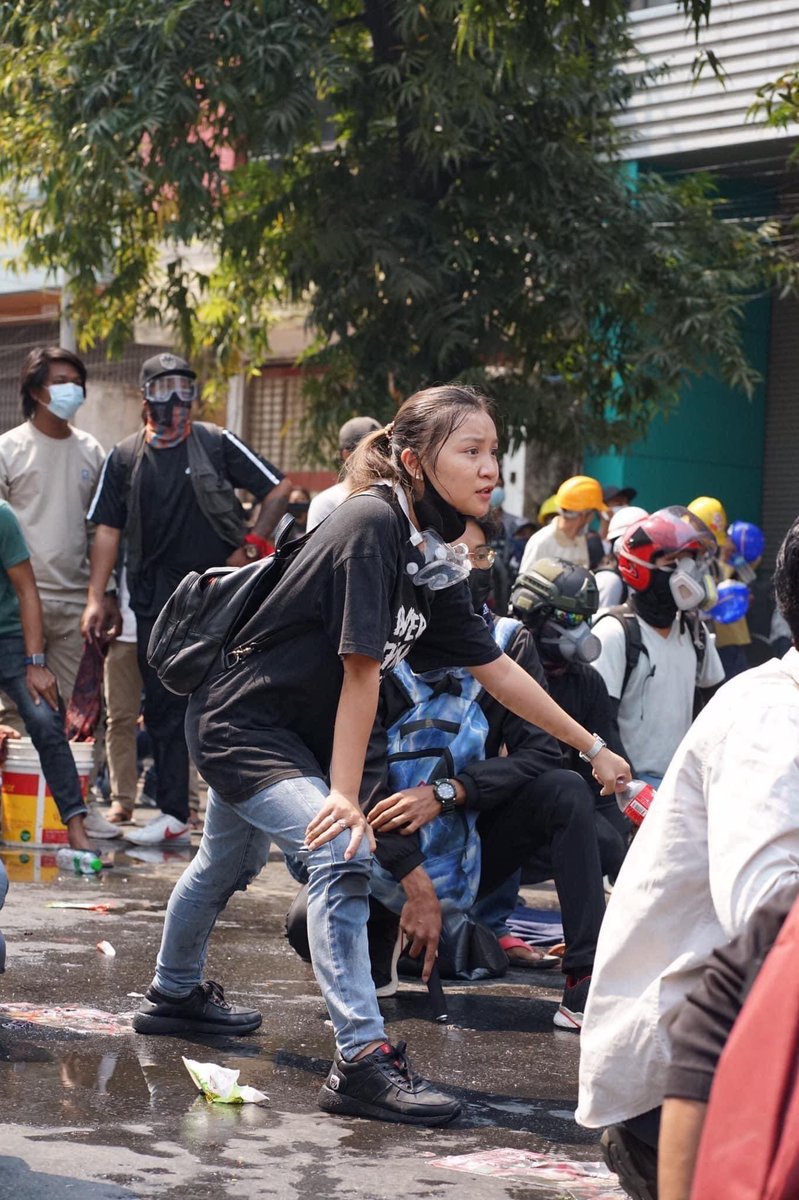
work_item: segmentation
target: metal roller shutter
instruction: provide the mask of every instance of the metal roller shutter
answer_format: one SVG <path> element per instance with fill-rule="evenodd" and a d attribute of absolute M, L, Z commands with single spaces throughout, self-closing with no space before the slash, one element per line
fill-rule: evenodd
<path fill-rule="evenodd" d="M 763 523 L 767 541 L 765 565 L 773 565 L 777 550 L 787 530 L 799 514 L 799 300 L 774 300 L 772 316 L 763 494 Z"/>

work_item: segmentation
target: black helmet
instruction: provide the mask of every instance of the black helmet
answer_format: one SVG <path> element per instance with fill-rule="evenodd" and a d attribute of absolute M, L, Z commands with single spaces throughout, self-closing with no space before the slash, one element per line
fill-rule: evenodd
<path fill-rule="evenodd" d="M 595 614 L 599 606 L 599 593 L 593 574 L 588 570 L 577 565 L 550 559 L 540 559 L 525 573 L 518 576 L 511 592 L 509 607 L 509 612 L 525 624 L 536 627 L 549 617 L 554 610 L 587 618 Z"/>

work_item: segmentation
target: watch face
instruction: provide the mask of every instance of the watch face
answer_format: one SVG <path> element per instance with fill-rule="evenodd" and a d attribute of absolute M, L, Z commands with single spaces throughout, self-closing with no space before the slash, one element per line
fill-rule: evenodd
<path fill-rule="evenodd" d="M 444 780 L 436 783 L 434 789 L 437 798 L 440 802 L 445 803 L 454 801 L 457 795 L 457 791 L 454 784 L 449 780 Z"/>
<path fill-rule="evenodd" d="M 253 560 L 258 558 L 260 553 L 258 547 L 252 543 L 248 543 L 243 547 L 246 559 Z"/>

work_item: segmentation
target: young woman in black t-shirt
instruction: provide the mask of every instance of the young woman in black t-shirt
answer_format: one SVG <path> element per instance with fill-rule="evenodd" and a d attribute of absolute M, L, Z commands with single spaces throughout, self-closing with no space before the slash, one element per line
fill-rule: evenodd
<path fill-rule="evenodd" d="M 450 386 L 424 390 L 403 403 L 391 425 L 365 438 L 347 464 L 351 495 L 314 533 L 240 639 L 270 637 L 269 645 L 203 685 L 191 698 L 186 732 L 193 758 L 210 786 L 205 828 L 198 854 L 177 885 L 170 900 L 155 978 L 133 1023 L 138 1032 L 183 1035 L 190 1032 L 248 1033 L 260 1025 L 260 1013 L 228 1005 L 218 985 L 202 981 L 209 936 L 231 893 L 244 889 L 266 862 L 271 841 L 306 862 L 309 877 L 308 928 L 314 969 L 331 1016 L 337 1045 L 333 1067 L 318 1099 L 324 1110 L 419 1124 L 442 1124 L 456 1116 L 460 1105 L 414 1074 L 402 1050 L 387 1043 L 371 979 L 366 930 L 372 833 L 357 803 L 365 755 L 377 707 L 380 674 L 411 653 L 414 670 L 465 665 L 503 705 L 587 754 L 607 792 L 629 777 L 628 765 L 564 713 L 521 667 L 501 653 L 483 620 L 473 612 L 463 564 L 443 547 L 462 535 L 465 516 L 485 516 L 498 473 L 496 428 L 490 401 L 469 388 Z M 407 918 L 414 953 L 425 953 L 425 977 L 434 963 L 439 928 Z"/>

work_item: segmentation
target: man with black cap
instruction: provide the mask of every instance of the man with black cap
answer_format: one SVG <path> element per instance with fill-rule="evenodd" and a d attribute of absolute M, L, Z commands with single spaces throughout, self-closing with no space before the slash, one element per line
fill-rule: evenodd
<path fill-rule="evenodd" d="M 306 529 L 310 530 L 323 521 L 349 495 L 349 488 L 345 479 L 318 493 L 312 500 L 308 512 Z M 381 424 L 374 418 L 366 416 L 352 417 L 339 429 L 339 446 L 341 463 L 345 463 L 362 439 L 369 434 L 381 428 Z"/>
<path fill-rule="evenodd" d="M 189 762 L 184 730 L 186 699 L 165 690 L 147 662 L 147 648 L 153 623 L 168 598 L 186 573 L 224 564 L 238 566 L 262 556 L 265 540 L 286 508 L 291 482 L 232 433 L 210 423 L 191 421 L 192 406 L 198 395 L 196 372 L 184 358 L 164 352 L 146 360 L 141 369 L 144 429 L 116 445 L 106 459 L 89 514 L 97 529 L 91 553 L 91 575 L 82 625 L 85 635 L 103 626 L 102 600 L 109 577 L 117 564 L 122 537 L 131 607 L 136 616 L 139 665 L 144 683 L 144 718 L 153 743 L 158 782 L 156 799 L 162 815 L 128 837 L 129 841 L 147 845 L 189 841 L 188 806 Z M 261 507 L 251 531 L 234 489 L 248 490 Z"/>

